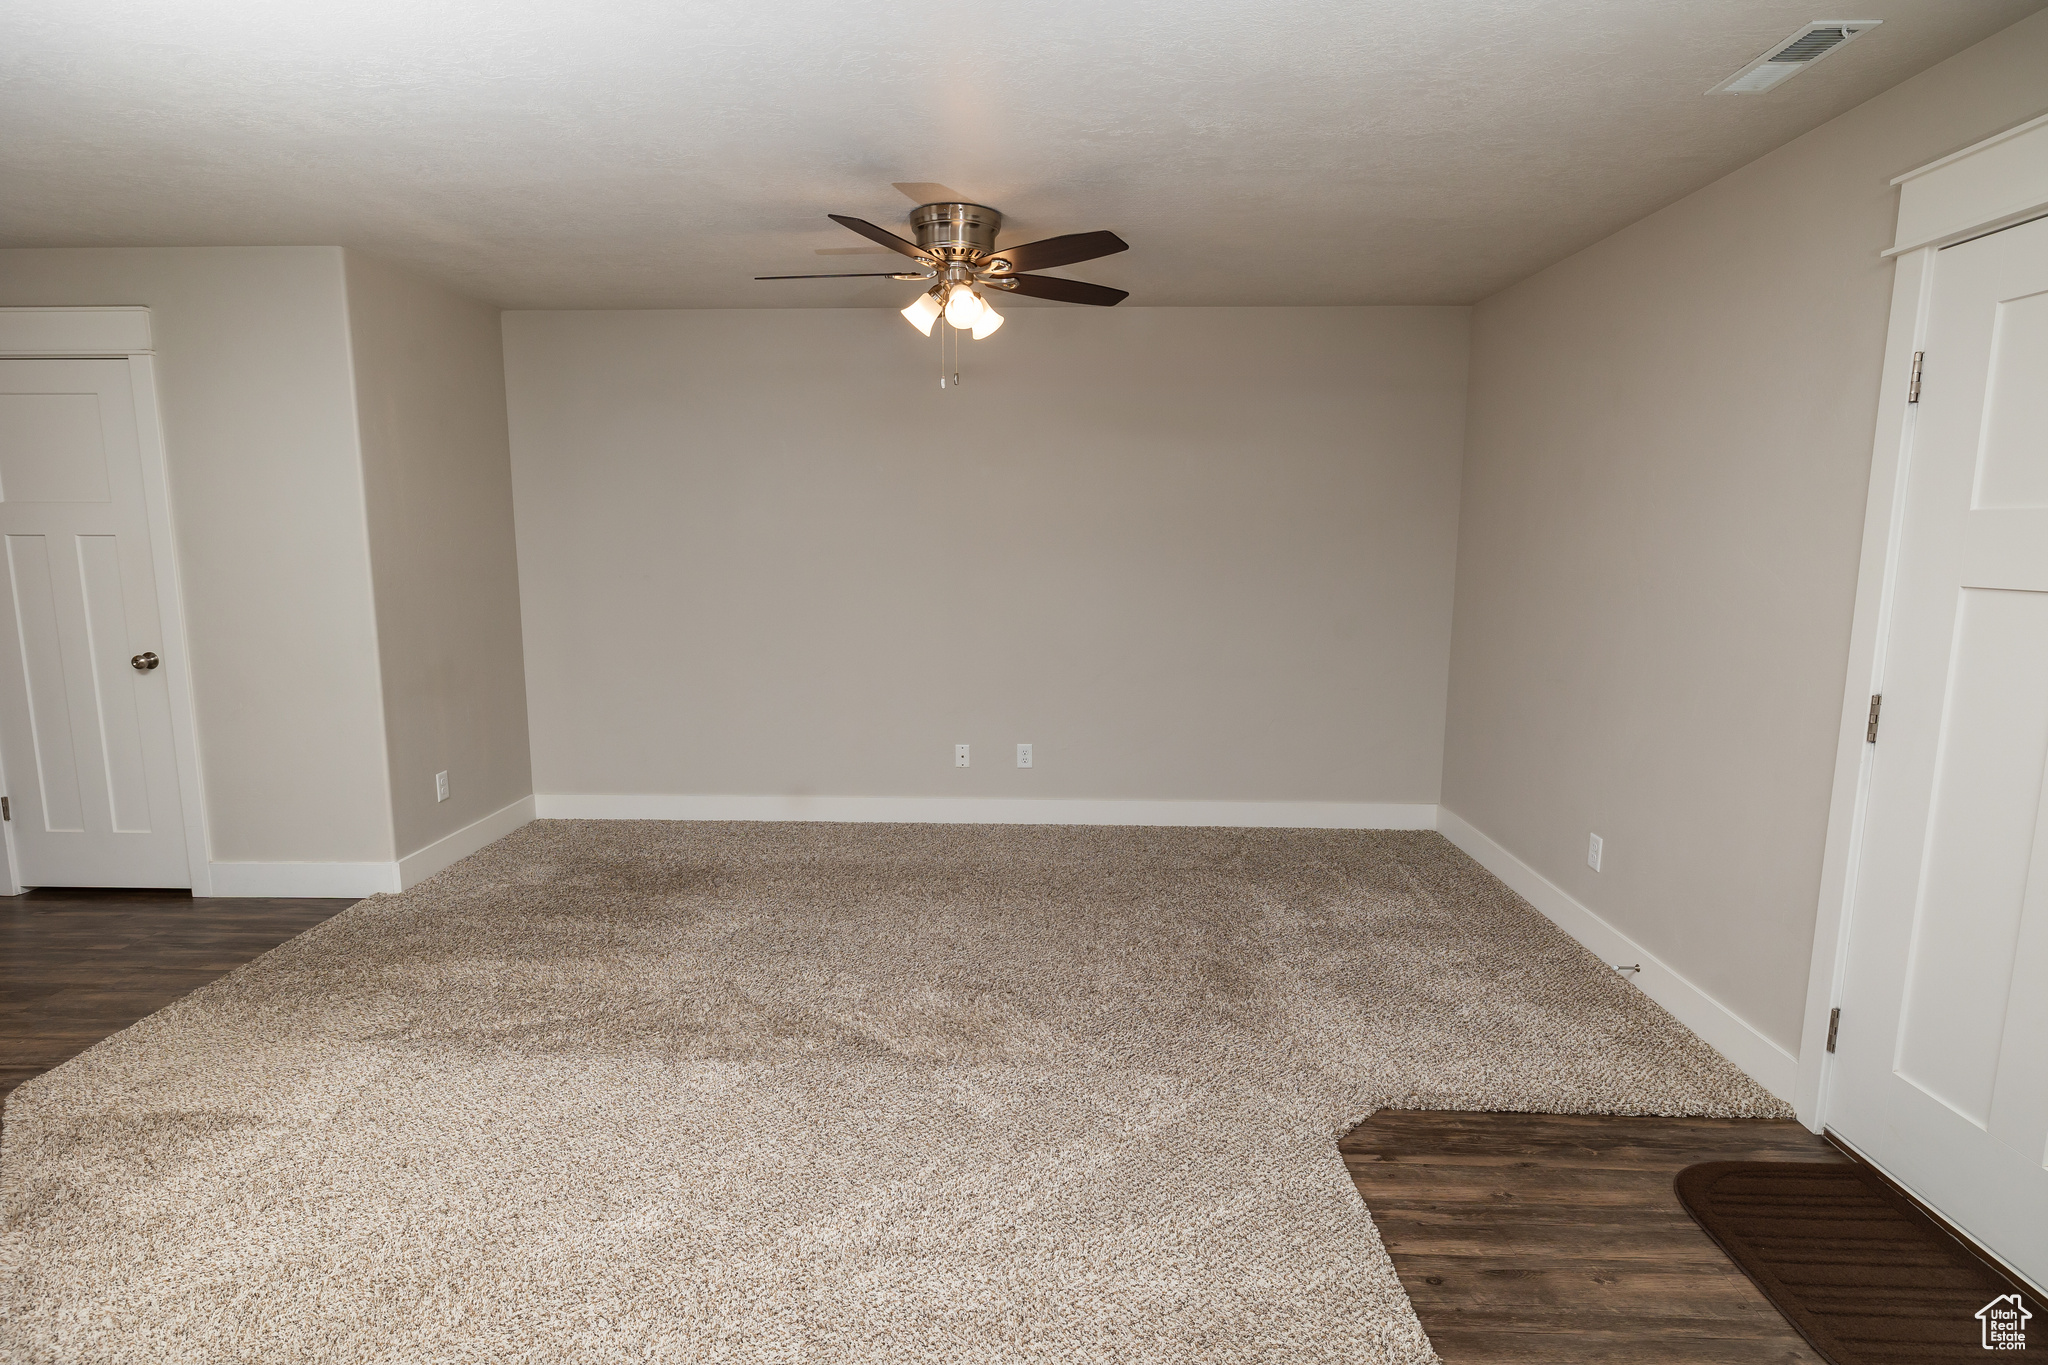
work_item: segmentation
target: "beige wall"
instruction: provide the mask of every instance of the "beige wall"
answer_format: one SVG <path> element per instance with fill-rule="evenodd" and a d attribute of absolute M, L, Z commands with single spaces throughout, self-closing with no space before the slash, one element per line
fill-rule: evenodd
<path fill-rule="evenodd" d="M 1487 300 L 1476 310 L 1443 802 L 1788 1049 L 1798 1047 L 1893 268 L 1877 254 L 1889 243 L 1896 199 L 1888 178 L 2048 109 L 2048 13 L 1995 36 L 1636 225 Z M 1607 839 L 1603 873 L 1585 866 L 1587 834 Z"/>
<path fill-rule="evenodd" d="M 192 657 L 201 761 L 214 861 L 370 862 L 394 857 L 354 404 L 351 390 L 341 251 L 331 247 L 298 248 L 24 249 L 0 251 L 0 306 L 147 305 L 152 312 L 180 570 Z"/>
<path fill-rule="evenodd" d="M 965 388 L 940 391 L 936 348 L 888 310 L 507 313 L 505 330 L 536 790 L 545 793 L 680 793 L 1434 801 L 1438 792 L 1468 313 L 1456 308 L 1078 309 L 1015 307 L 1003 332 L 963 348 Z M 1034 770 L 1014 768 L 1018 741 L 1037 745 Z M 975 745 L 972 769 L 952 767 L 953 743 Z"/>
<path fill-rule="evenodd" d="M 415 275 L 350 251 L 345 257 L 348 312 L 360 433 L 396 849 L 402 857 L 532 792 L 498 310 Z M 434 778 L 450 773 L 450 798 L 437 801 Z"/>

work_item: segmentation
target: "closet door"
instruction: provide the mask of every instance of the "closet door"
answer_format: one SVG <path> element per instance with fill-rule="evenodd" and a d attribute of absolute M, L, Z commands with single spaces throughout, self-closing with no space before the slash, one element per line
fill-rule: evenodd
<path fill-rule="evenodd" d="M 123 360 L 40 360 L 0 359 L 0 562 L 7 588 L 0 596 L 0 736 L 19 880 L 23 885 L 183 887 L 191 884 L 172 730 L 129 365 Z"/>
<path fill-rule="evenodd" d="M 2021 1272 L 2048 1282 L 2048 324 L 2048 218 L 1937 252 L 1871 775 L 1827 1125 Z"/>

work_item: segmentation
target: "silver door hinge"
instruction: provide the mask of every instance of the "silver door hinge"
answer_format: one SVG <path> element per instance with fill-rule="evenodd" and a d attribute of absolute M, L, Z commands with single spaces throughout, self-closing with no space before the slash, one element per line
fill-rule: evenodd
<path fill-rule="evenodd" d="M 1878 733 L 1881 702 L 1881 694 L 1873 694 L 1870 701 L 1866 733 L 1866 742 L 1873 744 L 1877 741 Z"/>
<path fill-rule="evenodd" d="M 1917 404 L 1920 400 L 1921 395 L 1924 352 L 1916 351 L 1913 356 L 1909 385 L 1908 404 Z"/>
<path fill-rule="evenodd" d="M 1825 1050 L 1829 1053 L 1835 1053 L 1841 1012 L 1839 1006 L 1831 1010 L 1829 1026 Z"/>

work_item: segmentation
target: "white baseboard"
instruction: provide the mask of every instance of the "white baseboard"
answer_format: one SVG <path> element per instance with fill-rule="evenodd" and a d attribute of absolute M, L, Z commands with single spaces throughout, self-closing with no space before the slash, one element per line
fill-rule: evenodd
<path fill-rule="evenodd" d="M 408 889 L 445 868 L 511 833 L 535 818 L 535 798 L 529 794 L 400 859 L 397 864 L 399 889 Z"/>
<path fill-rule="evenodd" d="M 1713 997 L 1655 957 L 1614 926 L 1456 814 L 1440 806 L 1437 828 L 1443 835 L 1594 954 L 1613 965 L 1641 963 L 1633 982 L 1655 1001 L 1772 1094 L 1790 1103 L 1797 1085 L 1798 1060 Z"/>
<path fill-rule="evenodd" d="M 361 897 L 399 890 L 399 864 L 392 862 L 213 862 L 209 864 L 212 895 L 222 897 Z"/>
<path fill-rule="evenodd" d="M 226 897 L 362 897 L 405 890 L 534 819 L 534 798 L 528 795 L 394 862 L 210 862 L 211 895 Z"/>
<path fill-rule="evenodd" d="M 638 794 L 607 795 L 555 794 L 534 797 L 537 816 L 546 819 L 645 819 L 715 821 L 802 821 L 900 823 L 1086 824 L 1199 827 L 1281 827 L 1355 829 L 1433 829 L 1437 807 L 1419 803 L 1046 799 Z"/>

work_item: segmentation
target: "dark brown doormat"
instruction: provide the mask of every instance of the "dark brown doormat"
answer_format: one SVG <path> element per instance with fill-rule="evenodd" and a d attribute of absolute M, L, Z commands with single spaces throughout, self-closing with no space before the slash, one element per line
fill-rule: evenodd
<path fill-rule="evenodd" d="M 1998 1317 L 2017 1307 L 2035 1315 L 2042 1330 L 2031 1334 L 2048 1344 L 2048 1320 L 2037 1297 L 1994 1270 L 1908 1200 L 1859 1165 L 1806 1162 L 1712 1162 L 1690 1166 L 1676 1175 L 1676 1193 L 1690 1214 L 1763 1291 L 1817 1351 L 1835 1365 L 1986 1359 L 1986 1348 L 2002 1321 L 2017 1329 L 2025 1320 Z"/>

